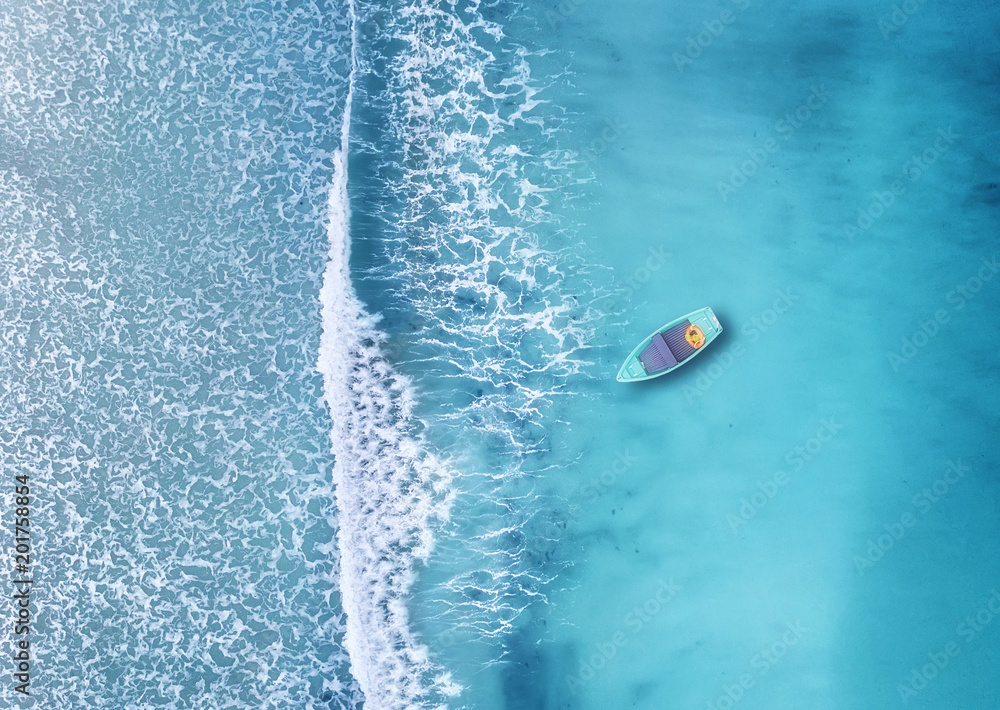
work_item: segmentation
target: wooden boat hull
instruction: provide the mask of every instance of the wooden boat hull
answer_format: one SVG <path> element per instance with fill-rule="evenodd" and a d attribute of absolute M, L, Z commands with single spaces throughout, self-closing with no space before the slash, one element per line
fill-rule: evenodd
<path fill-rule="evenodd" d="M 632 351 L 619 370 L 616 379 L 620 382 L 637 382 L 655 378 L 673 371 L 694 359 L 699 354 L 705 350 L 708 346 L 723 330 L 711 308 L 707 307 L 669 322 L 649 335 Z M 704 336 L 704 342 L 682 359 L 660 370 L 650 373 L 641 358 L 653 343 L 655 338 L 659 335 L 671 332 L 686 321 L 699 328 Z"/>

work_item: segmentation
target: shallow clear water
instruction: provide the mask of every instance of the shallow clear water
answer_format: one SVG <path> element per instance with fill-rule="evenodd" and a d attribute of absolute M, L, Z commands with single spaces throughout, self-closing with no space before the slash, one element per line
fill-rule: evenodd
<path fill-rule="evenodd" d="M 681 6 L 644 3 L 612 8 L 579 2 L 572 13 L 554 18 L 549 33 L 575 53 L 574 138 L 591 154 L 593 207 L 582 217 L 581 239 L 624 288 L 625 325 L 599 329 L 599 381 L 581 388 L 588 398 L 570 413 L 567 448 L 579 447 L 585 457 L 560 475 L 579 508 L 566 536 L 576 563 L 550 604 L 549 633 L 532 664 L 517 674 L 535 689 L 537 707 L 775 707 L 940 706 L 950 701 L 986 708 L 998 695 L 989 667 L 999 638 L 995 626 L 972 633 L 958 625 L 987 607 L 997 583 L 995 455 L 997 206 L 994 84 L 996 13 L 985 4 L 956 11 L 927 4 L 885 40 L 877 24 L 893 6 Z M 609 381 L 624 352 L 660 323 L 704 305 L 713 305 L 727 332 L 687 369 L 644 386 L 620 387 Z M 732 19 L 689 65 L 675 57 L 728 7 Z M 952 641 L 960 651 L 931 681 L 911 677 Z M 961 475 L 947 470 L 949 460 L 965 467 Z"/>
<path fill-rule="evenodd" d="M 996 107 L 999 14 L 993 5 L 678 3 L 545 3 L 534 6 L 416 1 L 401 3 L 236 5 L 220 9 L 136 3 L 109 8 L 15 5 L 4 11 L 0 180 L 4 397 L 9 403 L 0 438 L 3 469 L 30 473 L 36 486 L 37 668 L 29 707 L 591 708 L 994 707 L 998 628 L 996 396 L 1000 263 Z M 659 325 L 710 304 L 726 331 L 683 370 L 642 385 L 618 385 L 612 376 L 633 345 Z"/>

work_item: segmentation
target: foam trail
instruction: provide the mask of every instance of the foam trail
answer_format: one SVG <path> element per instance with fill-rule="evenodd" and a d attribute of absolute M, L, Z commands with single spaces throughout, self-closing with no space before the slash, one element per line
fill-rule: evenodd
<path fill-rule="evenodd" d="M 433 567 L 444 581 L 421 591 L 421 616 L 446 629 L 434 643 L 462 679 L 503 658 L 520 622 L 525 624 L 568 558 L 560 553 L 556 507 L 546 504 L 551 478 L 544 475 L 561 454 L 551 450 L 559 400 L 576 394 L 590 364 L 592 334 L 603 307 L 601 291 L 590 283 L 591 268 L 556 216 L 568 206 L 575 178 L 572 154 L 562 149 L 558 129 L 566 120 L 560 108 L 547 102 L 547 82 L 533 78 L 533 62 L 552 69 L 541 54 L 520 46 L 494 19 L 496 8 L 488 3 L 439 3 L 434 0 L 409 0 L 401 12 L 386 11 L 384 4 L 357 0 L 366 33 L 358 49 L 361 67 L 371 66 L 379 81 L 359 83 L 363 101 L 355 118 L 367 140 L 353 145 L 382 190 L 359 205 L 382 230 L 370 250 L 378 254 L 372 289 L 390 293 L 384 315 L 397 325 L 391 334 L 401 368 L 419 377 L 421 410 L 434 419 L 426 437 L 462 462 L 451 536 L 442 536 Z"/>
<path fill-rule="evenodd" d="M 416 429 L 410 384 L 387 363 L 379 350 L 385 338 L 376 328 L 377 318 L 366 313 L 349 280 L 349 207 L 347 190 L 350 123 L 356 71 L 356 17 L 352 2 L 352 74 L 344 115 L 341 146 L 334 156 L 334 167 L 328 202 L 330 251 L 321 294 L 323 328 L 318 365 L 324 379 L 325 395 L 333 422 L 332 434 L 341 562 L 341 592 L 347 620 L 346 644 L 355 675 L 371 710 L 444 706 L 442 699 L 459 693 L 450 676 L 433 664 L 410 630 L 406 603 L 414 580 L 413 564 L 426 560 L 433 546 L 433 525 L 446 519 L 451 500 L 448 467 L 429 452 Z"/>

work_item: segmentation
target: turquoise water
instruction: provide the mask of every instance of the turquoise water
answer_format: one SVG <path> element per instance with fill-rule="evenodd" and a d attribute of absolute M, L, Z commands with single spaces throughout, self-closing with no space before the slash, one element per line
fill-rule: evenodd
<path fill-rule="evenodd" d="M 995 439 L 1000 271 L 997 102 L 998 11 L 992 4 L 876 3 L 543 3 L 244 3 L 223 9 L 138 2 L 109 8 L 15 4 L 1 14 L 4 109 L 0 127 L 2 390 L 8 408 L 0 432 L 0 469 L 32 477 L 36 588 L 32 698 L 1 686 L 4 706 L 154 708 L 791 708 L 996 706 L 1000 600 Z M 613 382 L 624 355 L 659 324 L 709 304 L 726 330 L 689 367 L 640 386 Z"/>
<path fill-rule="evenodd" d="M 548 633 L 519 677 L 532 687 L 533 707 L 990 707 L 998 695 L 991 668 L 999 639 L 989 606 L 996 587 L 995 397 L 997 216 L 995 96 L 995 8 L 923 5 L 885 39 L 878 27 L 893 5 L 630 4 L 626 7 L 577 2 L 546 30 L 572 51 L 577 93 L 569 103 L 576 145 L 588 146 L 594 175 L 579 237 L 626 291 L 621 302 L 625 323 L 598 329 L 597 378 L 569 414 L 565 448 L 584 453 L 559 476 L 578 513 L 565 538 L 576 559 L 566 587 L 550 599 Z M 609 377 L 630 346 L 663 321 L 706 304 L 713 306 L 727 331 L 692 367 L 644 387 L 616 387 Z M 675 58 L 728 8 L 733 18 L 689 64 Z M 923 670 L 951 642 L 959 651 L 942 669 Z M 974 633 L 959 625 L 986 608 Z"/>

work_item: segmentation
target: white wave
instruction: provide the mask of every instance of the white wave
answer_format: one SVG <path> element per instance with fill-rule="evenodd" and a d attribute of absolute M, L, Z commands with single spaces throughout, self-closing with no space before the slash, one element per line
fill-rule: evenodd
<path fill-rule="evenodd" d="M 479 3 L 449 9 L 429 0 L 414 0 L 382 30 L 404 47 L 389 64 L 386 90 L 396 110 L 386 117 L 400 147 L 398 189 L 405 199 L 396 249 L 389 255 L 402 270 L 403 295 L 424 327 L 413 338 L 431 347 L 417 349 L 433 375 L 453 382 L 439 389 L 449 395 L 454 388 L 473 389 L 483 384 L 485 395 L 470 405 L 484 421 L 483 429 L 498 428 L 510 439 L 513 430 L 538 417 L 538 403 L 560 392 L 567 378 L 580 373 L 588 363 L 584 354 L 595 314 L 583 297 L 582 278 L 567 278 L 566 270 L 576 263 L 569 249 L 543 247 L 541 233 L 549 229 L 551 201 L 559 199 L 558 186 L 566 181 L 569 160 L 554 147 L 551 115 L 541 115 L 543 90 L 533 78 L 527 50 L 505 43 L 502 26 L 481 17 Z M 470 412 L 464 406 L 452 414 L 465 423 Z"/>
<path fill-rule="evenodd" d="M 345 640 L 354 673 L 366 698 L 365 707 L 374 710 L 444 707 L 441 699 L 460 692 L 447 673 L 435 665 L 410 629 L 407 601 L 415 578 L 414 565 L 428 558 L 434 543 L 434 526 L 447 518 L 451 497 L 448 466 L 429 452 L 416 429 L 411 384 L 388 364 L 380 351 L 385 339 L 376 327 L 377 319 L 366 313 L 351 284 L 349 266 L 348 155 L 354 72 L 345 110 L 341 148 L 334 156 L 334 172 L 329 194 L 329 257 L 321 292 L 323 331 L 318 362 L 333 423 L 332 440 L 336 459 L 334 473 L 338 514 L 342 604 L 348 619 Z"/>
<path fill-rule="evenodd" d="M 587 350 L 600 309 L 579 251 L 554 233 L 553 212 L 560 209 L 569 185 L 576 181 L 572 157 L 557 147 L 558 108 L 547 104 L 545 84 L 531 75 L 537 56 L 507 39 L 501 25 L 486 18 L 494 9 L 476 1 L 451 6 L 430 0 L 411 0 L 396 14 L 363 0 L 358 4 L 370 30 L 360 46 L 365 66 L 379 67 L 378 95 L 362 97 L 378 109 L 355 117 L 381 137 L 372 146 L 354 146 L 371 152 L 369 161 L 385 165 L 386 191 L 395 196 L 387 217 L 381 205 L 366 206 L 386 227 L 380 246 L 388 263 L 378 276 L 396 288 L 389 302 L 406 325 L 393 331 L 400 366 L 420 375 L 420 406 L 434 422 L 427 435 L 435 444 L 462 456 L 462 477 L 455 483 L 463 504 L 454 512 L 456 535 L 442 538 L 437 557 L 450 580 L 428 594 L 436 624 L 474 630 L 486 643 L 483 659 L 503 656 L 503 640 L 543 594 L 560 565 L 551 553 L 556 544 L 543 514 L 544 482 L 533 476 L 551 464 L 548 451 L 553 401 L 572 392 L 589 366 Z"/>
<path fill-rule="evenodd" d="M 315 354 L 319 338 L 315 297 L 327 250 L 311 238 L 324 215 L 329 180 L 326 148 L 337 140 L 346 79 L 344 18 L 340 9 L 321 3 L 241 2 L 238 8 L 209 3 L 161 4 L 144 0 L 103 5 L 73 1 L 42 6 L 9 2 L 0 13 L 0 85 L 3 89 L 0 152 L 0 369 L 0 399 L 7 403 L 0 427 L 0 468 L 25 474 L 46 502 L 33 511 L 32 541 L 45 552 L 32 562 L 46 589 L 39 598 L 34 706 L 57 710 L 89 707 L 343 710 L 362 707 L 361 691 L 349 673 L 333 537 L 328 414 L 316 398 Z M 13 683 L 0 687 L 0 707 L 17 707 Z"/>

